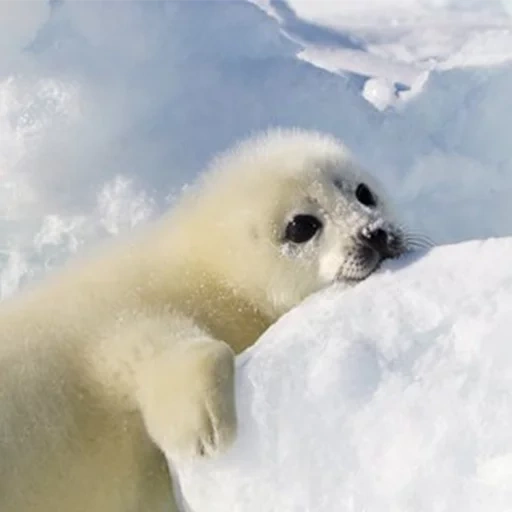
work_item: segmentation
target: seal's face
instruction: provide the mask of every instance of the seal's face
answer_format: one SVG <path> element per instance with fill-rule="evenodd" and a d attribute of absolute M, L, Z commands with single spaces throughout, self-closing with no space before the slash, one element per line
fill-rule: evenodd
<path fill-rule="evenodd" d="M 405 250 L 405 243 L 403 233 L 390 217 L 386 200 L 372 179 L 360 170 L 343 163 L 328 163 L 318 163 L 313 172 L 307 172 L 300 178 L 301 184 L 294 189 L 295 204 L 291 204 L 281 222 L 280 244 L 283 254 L 290 259 L 296 259 L 298 264 L 306 264 L 312 273 L 316 271 L 319 283 L 323 285 L 336 281 L 354 282 L 364 279 L 377 269 L 380 263 L 385 259 L 399 257 Z"/>
<path fill-rule="evenodd" d="M 217 161 L 198 210 L 200 214 L 196 228 L 187 230 L 200 233 L 205 248 L 195 252 L 204 254 L 209 267 L 216 267 L 216 273 L 259 308 L 276 317 L 288 310 L 310 294 L 334 282 L 353 283 L 365 279 L 375 271 L 384 259 L 398 257 L 413 243 L 419 244 L 421 240 L 403 232 L 395 221 L 390 205 L 378 183 L 356 163 L 345 146 L 340 141 L 323 134 L 293 130 L 277 130 L 249 140 Z"/>

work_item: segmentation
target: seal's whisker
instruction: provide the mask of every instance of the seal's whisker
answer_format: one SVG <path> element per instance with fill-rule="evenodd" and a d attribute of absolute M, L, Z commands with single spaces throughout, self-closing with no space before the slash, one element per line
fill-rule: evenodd
<path fill-rule="evenodd" d="M 404 241 L 409 240 L 420 240 L 424 241 L 432 246 L 435 245 L 434 241 L 428 236 L 420 232 L 412 230 L 406 226 L 402 223 L 398 223 L 396 226 L 396 232 Z"/>
<path fill-rule="evenodd" d="M 408 236 L 417 236 L 430 239 L 430 237 L 424 233 L 423 233 L 419 231 L 415 231 L 408 229 L 404 229 L 404 233 Z"/>
<path fill-rule="evenodd" d="M 407 242 L 406 245 L 407 249 L 412 249 L 410 250 L 419 249 L 429 249 L 433 246 L 424 242 L 414 241 L 412 242 Z"/>
<path fill-rule="evenodd" d="M 419 238 L 414 238 L 410 237 L 412 238 L 406 238 L 403 240 L 407 243 L 418 243 L 426 245 L 432 247 L 435 245 L 431 240 Z"/>
<path fill-rule="evenodd" d="M 411 232 L 406 235 L 412 238 L 416 238 L 426 240 L 433 243 L 433 239 L 427 235 L 420 233 Z"/>
<path fill-rule="evenodd" d="M 436 245 L 433 240 L 429 237 L 428 236 L 417 233 L 413 233 L 409 232 L 404 235 L 404 241 L 407 243 L 420 243 L 424 244 L 429 247 L 432 247 Z"/>
<path fill-rule="evenodd" d="M 411 241 L 416 241 L 428 243 L 433 244 L 433 242 L 430 238 L 421 236 L 422 235 L 406 235 L 404 238 L 404 240 Z"/>

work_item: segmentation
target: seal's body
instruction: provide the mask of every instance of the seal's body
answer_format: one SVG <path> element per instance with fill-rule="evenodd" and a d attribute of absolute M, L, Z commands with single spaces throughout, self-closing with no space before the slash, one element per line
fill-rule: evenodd
<path fill-rule="evenodd" d="M 308 295 L 333 282 L 354 282 L 368 277 L 383 258 L 396 256 L 403 251 L 403 238 L 390 217 L 385 199 L 375 183 L 358 167 L 340 142 L 318 133 L 278 130 L 250 140 L 215 161 L 200 183 L 187 193 L 171 213 L 134 239 L 68 267 L 31 290 L 1 304 L 0 315 L 0 506 L 1 512 L 162 512 L 176 509 L 165 456 L 213 456 L 228 447 L 237 432 L 234 399 L 234 355 L 254 343 L 269 325 Z"/>

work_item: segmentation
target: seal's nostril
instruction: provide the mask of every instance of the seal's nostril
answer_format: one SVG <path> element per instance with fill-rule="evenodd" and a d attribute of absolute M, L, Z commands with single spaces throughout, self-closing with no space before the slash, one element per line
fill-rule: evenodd
<path fill-rule="evenodd" d="M 378 252 L 382 254 L 388 251 L 388 234 L 383 228 L 379 228 L 372 230 L 365 227 L 360 231 L 359 235 L 359 239 L 366 245 L 370 247 Z"/>
<path fill-rule="evenodd" d="M 402 233 L 391 225 L 383 224 L 385 223 L 373 224 L 370 223 L 361 228 L 355 237 L 360 246 L 364 246 L 368 247 L 379 254 L 383 259 L 392 258 L 396 258 L 402 255 L 406 250 L 406 246 L 404 242 Z"/>
<path fill-rule="evenodd" d="M 383 245 L 387 244 L 387 232 L 380 228 L 376 230 L 371 232 L 370 233 L 370 240 L 379 245 Z"/>

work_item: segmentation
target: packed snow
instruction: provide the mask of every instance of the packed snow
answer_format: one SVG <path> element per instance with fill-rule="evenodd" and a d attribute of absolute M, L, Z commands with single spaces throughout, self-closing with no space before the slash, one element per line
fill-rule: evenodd
<path fill-rule="evenodd" d="M 255 4 L 279 21 L 284 34 L 302 47 L 298 54 L 299 58 L 335 73 L 351 72 L 366 77 L 376 77 L 392 84 L 380 97 L 366 97 L 379 108 L 396 104 L 401 100 L 409 99 L 411 94 L 400 94 L 400 89 L 404 88 L 415 94 L 422 90 L 425 80 L 426 72 L 437 69 L 449 69 L 482 65 L 487 66 L 497 65 L 510 61 L 512 44 L 509 15 L 512 11 L 512 3 L 508 0 L 368 0 L 357 2 L 350 0 L 286 0 L 252 0 Z M 396 93 L 390 96 L 389 91 Z"/>
<path fill-rule="evenodd" d="M 182 465 L 182 489 L 193 512 L 330 512 L 337 511 L 396 512 L 427 511 L 504 512 L 512 509 L 512 433 L 512 348 L 509 343 L 512 326 L 512 267 L 504 262 L 512 261 L 512 238 L 440 247 L 396 262 L 351 290 L 329 289 L 316 295 L 282 318 L 238 362 L 238 404 L 241 423 L 239 438 L 228 454 L 219 460 Z"/>
<path fill-rule="evenodd" d="M 225 504 L 225 510 L 333 511 L 431 511 L 458 510 L 497 512 L 512 511 L 512 499 L 505 487 L 512 474 L 507 346 L 507 305 L 512 228 L 512 154 L 510 144 L 512 101 L 512 0 L 221 0 L 183 2 L 38 0 L 0 2 L 0 297 L 8 296 L 100 238 L 119 235 L 163 212 L 213 155 L 250 134 L 277 125 L 319 129 L 338 135 L 389 190 L 406 225 L 443 245 L 501 236 L 500 240 L 441 247 L 415 261 L 394 265 L 346 294 L 330 289 L 286 317 L 239 361 L 240 440 L 229 455 L 208 465 L 182 468 L 182 487 L 195 512 Z"/>

